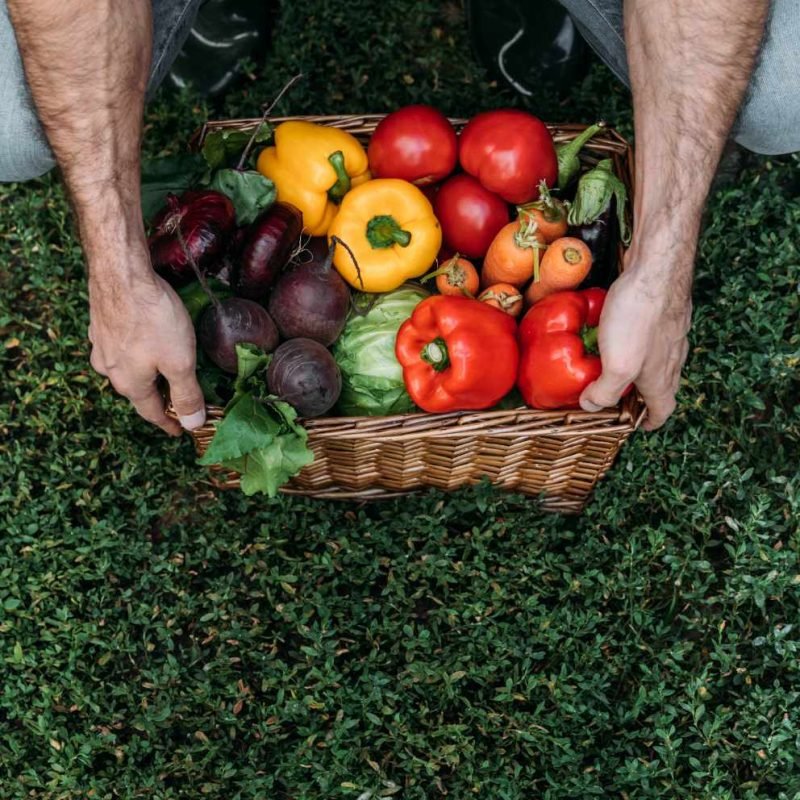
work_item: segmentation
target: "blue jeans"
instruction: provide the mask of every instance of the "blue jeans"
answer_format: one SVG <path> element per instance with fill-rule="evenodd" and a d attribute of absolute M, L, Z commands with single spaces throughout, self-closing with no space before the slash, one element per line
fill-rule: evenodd
<path fill-rule="evenodd" d="M 55 161 L 35 112 L 27 86 L 13 28 L 10 21 L 5 0 L 0 0 L 0 182 L 21 181 L 42 175 L 55 166 Z M 147 95 L 152 95 L 164 78 L 187 36 L 201 0 L 153 0 L 153 55 Z"/>
<path fill-rule="evenodd" d="M 780 154 L 800 151 L 800 80 L 797 72 L 800 61 L 800 0 L 772 0 L 771 13 L 760 57 L 733 131 L 735 141 L 749 150 L 764 154 Z M 623 0 L 558 0 L 569 12 L 585 39 L 621 81 L 630 86 L 623 32 Z"/>

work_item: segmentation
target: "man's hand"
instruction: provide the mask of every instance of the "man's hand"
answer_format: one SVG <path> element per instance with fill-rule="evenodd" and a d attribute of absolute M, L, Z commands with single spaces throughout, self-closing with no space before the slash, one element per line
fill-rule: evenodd
<path fill-rule="evenodd" d="M 172 435 L 179 435 L 181 428 L 194 429 L 205 422 L 204 399 L 195 375 L 195 336 L 191 321 L 183 304 L 168 284 L 149 270 L 131 269 L 128 258 L 124 275 L 135 275 L 115 283 L 113 290 L 109 292 L 108 279 L 100 283 L 90 280 L 90 319 L 89 338 L 92 344 L 91 365 L 99 373 L 107 377 L 118 392 L 128 398 L 142 417 Z M 166 416 L 163 399 L 156 383 L 159 373 L 169 382 L 172 403 L 180 419 L 180 425 Z M 139 258 L 149 267 L 146 250 Z"/>
<path fill-rule="evenodd" d="M 674 410 L 681 370 L 688 352 L 687 336 L 691 319 L 691 299 L 683 293 L 672 293 L 652 284 L 648 278 L 648 269 L 630 265 L 609 291 L 602 312 L 599 333 L 599 346 L 602 356 L 603 372 L 599 379 L 585 389 L 580 399 L 581 407 L 587 411 L 596 411 L 616 404 L 628 384 L 635 383 L 649 408 L 643 427 L 648 431 L 662 426 Z"/>
<path fill-rule="evenodd" d="M 634 231 L 624 273 L 610 289 L 601 317 L 599 339 L 604 374 L 584 391 L 580 405 L 588 410 L 615 405 L 626 385 L 634 381 L 648 405 L 647 430 L 662 426 L 674 408 L 681 369 L 687 353 L 686 335 L 690 324 L 692 274 L 702 212 L 716 167 L 750 78 L 764 29 L 769 0 L 673 0 L 669 3 L 650 0 L 624 0 L 625 35 L 634 106 L 636 194 L 634 200 Z"/>

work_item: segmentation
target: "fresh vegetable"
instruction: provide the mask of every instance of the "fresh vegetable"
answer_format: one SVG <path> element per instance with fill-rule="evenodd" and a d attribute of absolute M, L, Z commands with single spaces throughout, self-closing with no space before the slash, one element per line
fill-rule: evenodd
<path fill-rule="evenodd" d="M 213 174 L 209 186 L 230 198 L 234 206 L 237 223 L 241 226 L 249 225 L 263 212 L 275 202 L 277 192 L 273 182 L 257 171 L 231 168 L 218 170 Z"/>
<path fill-rule="evenodd" d="M 521 288 L 532 279 L 537 280 L 539 275 L 540 253 L 545 250 L 544 238 L 539 231 L 537 223 L 527 216 L 522 216 L 517 221 L 509 223 L 500 230 L 493 240 L 484 260 L 481 276 L 483 287 L 502 282 Z"/>
<path fill-rule="evenodd" d="M 237 374 L 237 344 L 249 343 L 268 353 L 277 347 L 279 336 L 275 324 L 265 309 L 257 303 L 243 298 L 232 297 L 219 301 L 215 301 L 200 316 L 197 327 L 197 339 L 200 346 L 210 360 L 222 369 L 233 374 Z"/>
<path fill-rule="evenodd" d="M 222 265 L 221 260 L 235 225 L 235 211 L 230 199 L 220 192 L 209 190 L 190 190 L 177 197 L 173 194 L 167 194 L 167 206 L 153 219 L 153 229 L 148 241 L 152 265 L 155 271 L 175 287 L 185 285 L 196 278 L 193 262 L 199 270 L 211 274 L 216 273 Z"/>
<path fill-rule="evenodd" d="M 452 172 L 456 165 L 458 144 L 455 130 L 445 116 L 435 108 L 425 105 L 411 105 L 390 113 L 379 123 L 370 140 L 368 147 L 368 155 L 370 170 L 376 178 L 400 178 L 420 186 L 428 185 L 443 179 Z"/>
<path fill-rule="evenodd" d="M 446 260 L 441 267 L 423 277 L 422 282 L 435 278 L 436 286 L 439 292 L 444 295 L 462 295 L 473 298 L 479 288 L 480 278 L 477 270 L 471 262 L 456 254 Z"/>
<path fill-rule="evenodd" d="M 474 299 L 438 295 L 426 299 L 415 308 L 411 316 L 401 327 L 397 335 L 396 356 L 403 368 L 403 376 L 409 395 L 418 406 L 431 413 L 488 408 L 496 404 L 513 386 L 516 378 L 519 354 L 516 338 L 516 325 L 512 317 Z"/>
<path fill-rule="evenodd" d="M 625 185 L 614 173 L 611 159 L 602 160 L 591 170 L 582 175 L 578 182 L 576 194 L 568 214 L 569 226 L 579 226 L 594 223 L 611 205 L 613 199 L 615 203 L 620 235 L 625 245 L 629 244 L 631 236 L 626 217 L 627 191 Z"/>
<path fill-rule="evenodd" d="M 520 204 L 535 200 L 539 195 L 539 185 L 543 181 L 549 186 L 555 185 L 558 173 L 557 158 L 551 134 L 541 120 L 524 110 L 502 109 L 481 113 L 472 118 L 461 132 L 459 139 L 459 161 L 466 172 L 477 178 L 484 187 L 511 203 Z"/>
<path fill-rule="evenodd" d="M 526 403 L 532 407 L 542 409 L 575 408 L 585 387 L 598 378 L 602 369 L 597 347 L 597 329 L 605 293 L 597 289 L 579 292 L 571 291 L 555 293 L 541 300 L 528 311 L 520 324 L 519 337 L 521 349 L 518 386 Z"/>
<path fill-rule="evenodd" d="M 543 256 L 538 280 L 533 281 L 526 292 L 526 298 L 529 304 L 536 303 L 544 297 L 555 292 L 573 289 L 579 286 L 589 273 L 592 263 L 592 258 L 588 247 L 579 239 L 568 237 L 562 237 L 549 245 Z"/>
<path fill-rule="evenodd" d="M 278 201 L 261 214 L 246 230 L 237 256 L 233 261 L 230 284 L 238 296 L 264 303 L 268 290 L 298 247 L 303 224 L 301 212 L 293 205 Z"/>
<path fill-rule="evenodd" d="M 479 295 L 478 299 L 483 302 L 506 313 L 515 318 L 522 312 L 523 298 L 519 290 L 511 284 L 505 283 L 497 283 L 490 286 Z"/>
<path fill-rule="evenodd" d="M 397 179 L 375 179 L 353 189 L 344 197 L 339 212 L 329 228 L 329 240 L 336 236 L 351 249 L 337 248 L 334 257 L 334 264 L 341 275 L 352 286 L 365 292 L 386 292 L 395 289 L 408 279 L 422 275 L 433 264 L 441 244 L 441 229 L 430 204 L 420 189 L 405 181 Z"/>
<path fill-rule="evenodd" d="M 260 491 L 273 497 L 282 485 L 313 460 L 313 454 L 307 445 L 307 431 L 296 422 L 296 411 L 286 403 L 262 393 L 266 383 L 264 376 L 269 357 L 250 345 L 239 345 L 235 348 L 239 367 L 235 384 L 235 395 L 226 408 L 224 417 L 216 426 L 216 431 L 206 451 L 198 462 L 203 465 L 217 465 L 240 473 L 242 491 L 248 496 Z"/>
<path fill-rule="evenodd" d="M 496 234 L 509 220 L 508 206 L 502 198 L 482 186 L 477 179 L 469 175 L 460 174 L 452 177 L 443 183 L 437 194 L 434 207 L 436 216 L 441 225 L 444 244 L 454 252 L 458 252 L 469 258 L 483 258 Z"/>
<path fill-rule="evenodd" d="M 270 392 L 289 404 L 303 417 L 313 417 L 323 415 L 336 403 L 341 391 L 341 373 L 331 353 L 319 342 L 305 338 L 295 338 L 281 344 L 275 351 L 267 371 L 267 383 Z"/>
<path fill-rule="evenodd" d="M 580 134 L 570 141 L 561 143 L 556 146 L 556 151 L 558 167 L 558 178 L 557 185 L 559 190 L 564 191 L 575 177 L 579 175 L 581 166 L 579 156 L 580 152 L 585 144 L 598 132 L 606 128 L 603 121 L 588 127 Z"/>
<path fill-rule="evenodd" d="M 220 300 L 230 297 L 232 293 L 231 288 L 219 280 L 210 277 L 207 281 L 207 289 L 197 280 L 182 287 L 178 290 L 178 294 L 187 310 L 193 323 L 196 323 L 200 315 L 212 302 L 212 296 Z"/>
<path fill-rule="evenodd" d="M 343 329 L 350 306 L 350 292 L 345 282 L 336 270 L 331 268 L 335 244 L 328 247 L 325 238 L 311 240 L 295 262 L 280 276 L 270 296 L 268 310 L 284 339 L 302 338 L 312 339 L 326 346 L 332 345 Z"/>
<path fill-rule="evenodd" d="M 353 416 L 369 415 L 382 416 L 413 411 L 413 404 L 405 388 L 401 367 L 395 355 L 395 341 L 399 327 L 411 314 L 416 305 L 429 294 L 424 289 L 414 286 L 403 286 L 390 293 L 373 296 L 358 293 L 354 297 L 354 307 L 369 306 L 365 313 L 352 312 L 342 333 L 333 348 L 333 354 L 342 372 L 342 391 L 337 408 L 342 414 Z"/>
<path fill-rule="evenodd" d="M 599 286 L 608 288 L 614 279 L 616 262 L 616 249 L 618 238 L 617 222 L 614 211 L 615 201 L 613 201 L 593 222 L 569 228 L 567 235 L 582 240 L 588 247 L 592 256 L 592 267 L 583 285 Z"/>
<path fill-rule="evenodd" d="M 274 133 L 275 145 L 264 149 L 260 154 L 257 163 L 258 171 L 273 181 L 277 189 L 278 200 L 296 206 L 303 214 L 304 230 L 312 236 L 326 235 L 338 209 L 338 205 L 351 189 L 369 179 L 367 154 L 354 136 L 337 128 L 301 121 L 290 121 L 279 124 Z"/>
<path fill-rule="evenodd" d="M 547 186 L 543 182 L 540 186 L 540 196 L 539 200 L 517 207 L 520 220 L 528 221 L 536 224 L 537 230 L 541 235 L 545 243 L 549 243 L 565 235 L 568 228 L 567 218 L 568 208 L 565 203 L 551 195 Z"/>

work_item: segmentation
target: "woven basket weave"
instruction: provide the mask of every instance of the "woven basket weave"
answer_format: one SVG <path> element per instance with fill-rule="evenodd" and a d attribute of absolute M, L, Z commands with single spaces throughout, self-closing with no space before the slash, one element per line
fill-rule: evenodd
<path fill-rule="evenodd" d="M 304 421 L 314 458 L 282 491 L 327 499 L 365 499 L 389 497 L 427 486 L 450 490 L 487 479 L 495 486 L 531 495 L 541 495 L 544 509 L 579 513 L 595 485 L 612 464 L 624 441 L 638 426 L 644 414 L 644 404 L 634 392 L 616 408 L 591 414 L 577 410 L 542 411 L 525 408 L 512 410 L 434 414 L 419 413 L 382 417 L 330 417 Z M 633 197 L 633 164 L 631 146 L 611 128 L 598 133 L 583 150 L 582 159 L 586 167 L 611 156 L 616 171 Z M 302 119 L 348 130 L 365 144 L 383 115 L 311 116 L 274 119 L 275 124 L 290 119 Z M 194 137 L 191 145 L 199 148 L 208 132 L 224 129 L 252 130 L 259 119 L 208 122 Z M 222 417 L 222 408 L 209 406 L 207 424 L 192 432 L 198 454 L 205 452 L 214 434 L 214 422 Z M 213 466 L 210 471 L 211 482 L 220 490 L 239 487 L 237 474 Z M 570 140 L 585 129 L 584 124 L 548 125 L 556 143 Z M 466 121 L 451 120 L 458 131 Z"/>

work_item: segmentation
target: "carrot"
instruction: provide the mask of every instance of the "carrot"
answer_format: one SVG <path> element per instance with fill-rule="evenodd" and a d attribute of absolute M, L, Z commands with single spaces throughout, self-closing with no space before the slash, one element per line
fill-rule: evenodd
<path fill-rule="evenodd" d="M 586 277 L 591 269 L 592 261 L 591 252 L 585 243 L 579 239 L 571 237 L 561 237 L 550 244 L 542 259 L 539 277 L 528 288 L 525 295 L 526 301 L 531 304 L 554 292 L 576 288 Z"/>
<path fill-rule="evenodd" d="M 479 287 L 480 278 L 477 270 L 471 262 L 456 253 L 439 268 L 424 276 L 421 280 L 425 281 L 435 277 L 438 291 L 444 295 L 465 295 L 469 297 L 474 297 Z"/>
<path fill-rule="evenodd" d="M 484 259 L 481 277 L 483 286 L 487 287 L 497 283 L 508 283 L 520 289 L 538 273 L 540 253 L 546 246 L 536 223 L 529 219 L 519 219 L 504 226 L 498 233 L 492 242 Z"/>
<path fill-rule="evenodd" d="M 479 300 L 508 314 L 513 317 L 517 317 L 521 313 L 523 302 L 523 297 L 517 287 L 507 283 L 498 283 L 489 287 L 480 294 L 478 298 Z"/>
<path fill-rule="evenodd" d="M 567 205 L 559 199 L 552 197 L 546 185 L 543 180 L 540 184 L 540 195 L 539 200 L 517 207 L 518 214 L 520 220 L 529 219 L 536 223 L 538 232 L 543 236 L 544 242 L 548 244 L 565 235 L 568 229 L 567 214 Z"/>

